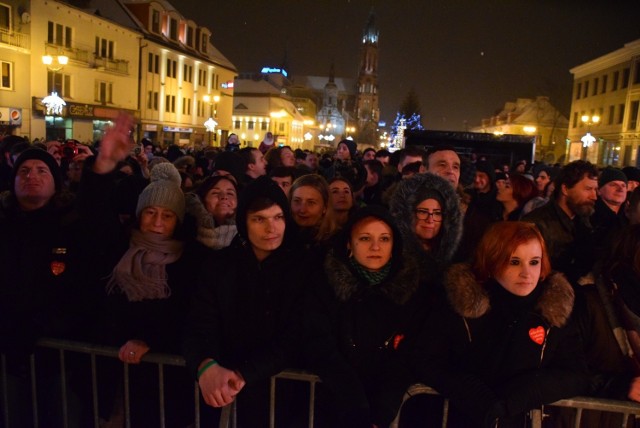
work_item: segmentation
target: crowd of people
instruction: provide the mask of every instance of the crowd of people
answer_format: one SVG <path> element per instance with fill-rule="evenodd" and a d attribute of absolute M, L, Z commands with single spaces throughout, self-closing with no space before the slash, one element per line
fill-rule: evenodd
<path fill-rule="evenodd" d="M 300 369 L 318 374 L 322 380 L 316 401 L 316 427 L 387 427 L 399 412 L 405 390 L 415 382 L 431 386 L 451 401 L 448 426 L 523 426 L 528 411 L 559 399 L 582 395 L 640 401 L 640 170 L 633 167 L 599 169 L 587 161 L 574 161 L 563 166 L 519 161 L 513 167 L 493 165 L 488 159 L 463 159 L 452 146 L 409 147 L 393 153 L 368 148 L 361 153 L 353 140 L 341 140 L 333 153 L 320 154 L 276 144 L 269 132 L 259 147 L 242 147 L 232 133 L 224 150 L 185 152 L 175 145 L 162 150 L 147 139 L 135 144 L 130 135 L 134 120 L 123 113 L 96 146 L 55 142 L 33 144 L 12 135 L 0 141 L 0 352 L 6 357 L 9 413 L 10 426 L 31 426 L 29 355 L 38 356 L 39 394 L 49 393 L 59 382 L 56 356 L 35 346 L 40 337 L 67 339 L 117 347 L 120 362 L 104 361 L 99 367 L 101 420 L 110 427 L 122 416 L 122 362 L 128 366 L 131 379 L 130 401 L 133 426 L 151 426 L 158 423 L 157 372 L 142 361 L 150 351 L 184 356 L 187 368 L 169 367 L 164 376 L 167 426 L 186 427 L 193 423 L 193 380 L 200 386 L 203 421 L 214 421 L 220 408 L 237 400 L 238 427 L 261 427 L 269 424 L 270 377 L 286 369 Z M 80 427 L 91 418 L 92 405 L 86 385 L 87 363 L 71 358 L 68 364 L 72 417 Z M 401 426 L 419 426 L 440 420 L 439 398 L 415 397 L 403 406 Z M 278 426 L 301 426 L 300 385 L 288 384 L 278 390 Z M 41 401 L 44 426 L 53 426 L 60 410 L 54 394 Z M 593 426 L 622 425 L 615 416 L 593 412 L 584 419 Z M 550 417 L 560 425 L 572 417 L 558 411 Z"/>

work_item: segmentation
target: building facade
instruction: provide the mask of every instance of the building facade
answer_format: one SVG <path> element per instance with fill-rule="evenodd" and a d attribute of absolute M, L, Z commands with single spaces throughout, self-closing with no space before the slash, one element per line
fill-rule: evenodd
<path fill-rule="evenodd" d="M 568 160 L 584 159 L 601 166 L 609 165 L 621 167 L 639 165 L 640 128 L 639 119 L 640 93 L 640 39 L 625 44 L 622 48 L 571 69 L 574 79 L 568 139 Z"/>
<path fill-rule="evenodd" d="M 355 114 L 358 124 L 358 132 L 361 142 L 372 144 L 377 142 L 377 125 L 380 118 L 379 102 L 378 73 L 378 46 L 379 32 L 375 24 L 375 14 L 371 12 L 362 37 L 362 41 L 360 65 L 357 81 Z"/>
<path fill-rule="evenodd" d="M 64 2 L 51 0 L 0 0 L 0 65 L 2 72 L 0 91 L 0 133 L 21 135 L 28 138 L 65 139 L 73 138 L 83 142 L 100 140 L 105 129 L 122 110 L 138 118 L 138 138 L 146 137 L 164 144 L 211 144 L 222 139 L 232 126 L 231 118 L 235 67 L 210 42 L 211 31 L 182 16 L 166 1 L 98 0 Z M 54 91 L 66 104 L 59 112 L 47 108 L 49 97 Z M 218 122 L 212 133 L 204 125 L 208 120 Z"/>
<path fill-rule="evenodd" d="M 471 127 L 470 131 L 496 134 L 525 135 L 536 137 L 536 146 L 535 159 L 550 164 L 558 162 L 562 163 L 565 157 L 568 119 L 559 112 L 551 103 L 548 97 L 539 96 L 535 99 L 523 98 L 518 99 L 514 102 L 506 102 L 502 110 L 492 117 L 484 119 L 479 127 Z"/>

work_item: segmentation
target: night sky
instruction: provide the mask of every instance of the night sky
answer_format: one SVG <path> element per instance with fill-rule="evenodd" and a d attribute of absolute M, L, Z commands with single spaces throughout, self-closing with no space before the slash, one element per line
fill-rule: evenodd
<path fill-rule="evenodd" d="M 569 0 L 386 0 L 226 0 L 173 0 L 172 4 L 185 16 L 212 30 L 212 43 L 243 72 L 258 72 L 262 66 L 281 66 L 286 51 L 291 75 L 328 75 L 331 62 L 335 63 L 336 76 L 356 78 L 358 72 L 361 36 L 372 6 L 380 33 L 379 46 L 379 81 L 382 119 L 391 123 L 400 104 L 412 88 L 417 92 L 422 108 L 423 125 L 428 129 L 462 130 L 479 124 L 482 118 L 490 117 L 508 101 L 545 95 L 568 117 L 570 108 L 572 79 L 569 69 L 616 49 L 640 37 L 640 0 L 579 1 Z"/>

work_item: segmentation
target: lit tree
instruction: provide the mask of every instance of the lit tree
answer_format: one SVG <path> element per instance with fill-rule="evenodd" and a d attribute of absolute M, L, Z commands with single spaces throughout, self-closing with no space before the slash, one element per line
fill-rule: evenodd
<path fill-rule="evenodd" d="M 397 135 L 397 129 L 400 124 L 400 120 L 404 118 L 406 130 L 420 130 L 424 129 L 421 119 L 421 108 L 419 100 L 415 91 L 411 89 L 402 103 L 394 121 L 391 131 L 392 136 Z"/>

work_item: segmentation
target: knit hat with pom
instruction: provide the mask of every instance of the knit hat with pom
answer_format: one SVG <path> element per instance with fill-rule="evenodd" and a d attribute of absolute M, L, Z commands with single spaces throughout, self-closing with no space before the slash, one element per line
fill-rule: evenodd
<path fill-rule="evenodd" d="M 143 190 L 138 199 L 136 214 L 138 218 L 143 209 L 152 206 L 158 206 L 169 209 L 175 213 L 182 223 L 185 212 L 185 198 L 180 186 L 181 182 L 180 174 L 173 164 L 169 163 L 160 163 L 153 168 L 150 173 L 150 184 Z"/>

